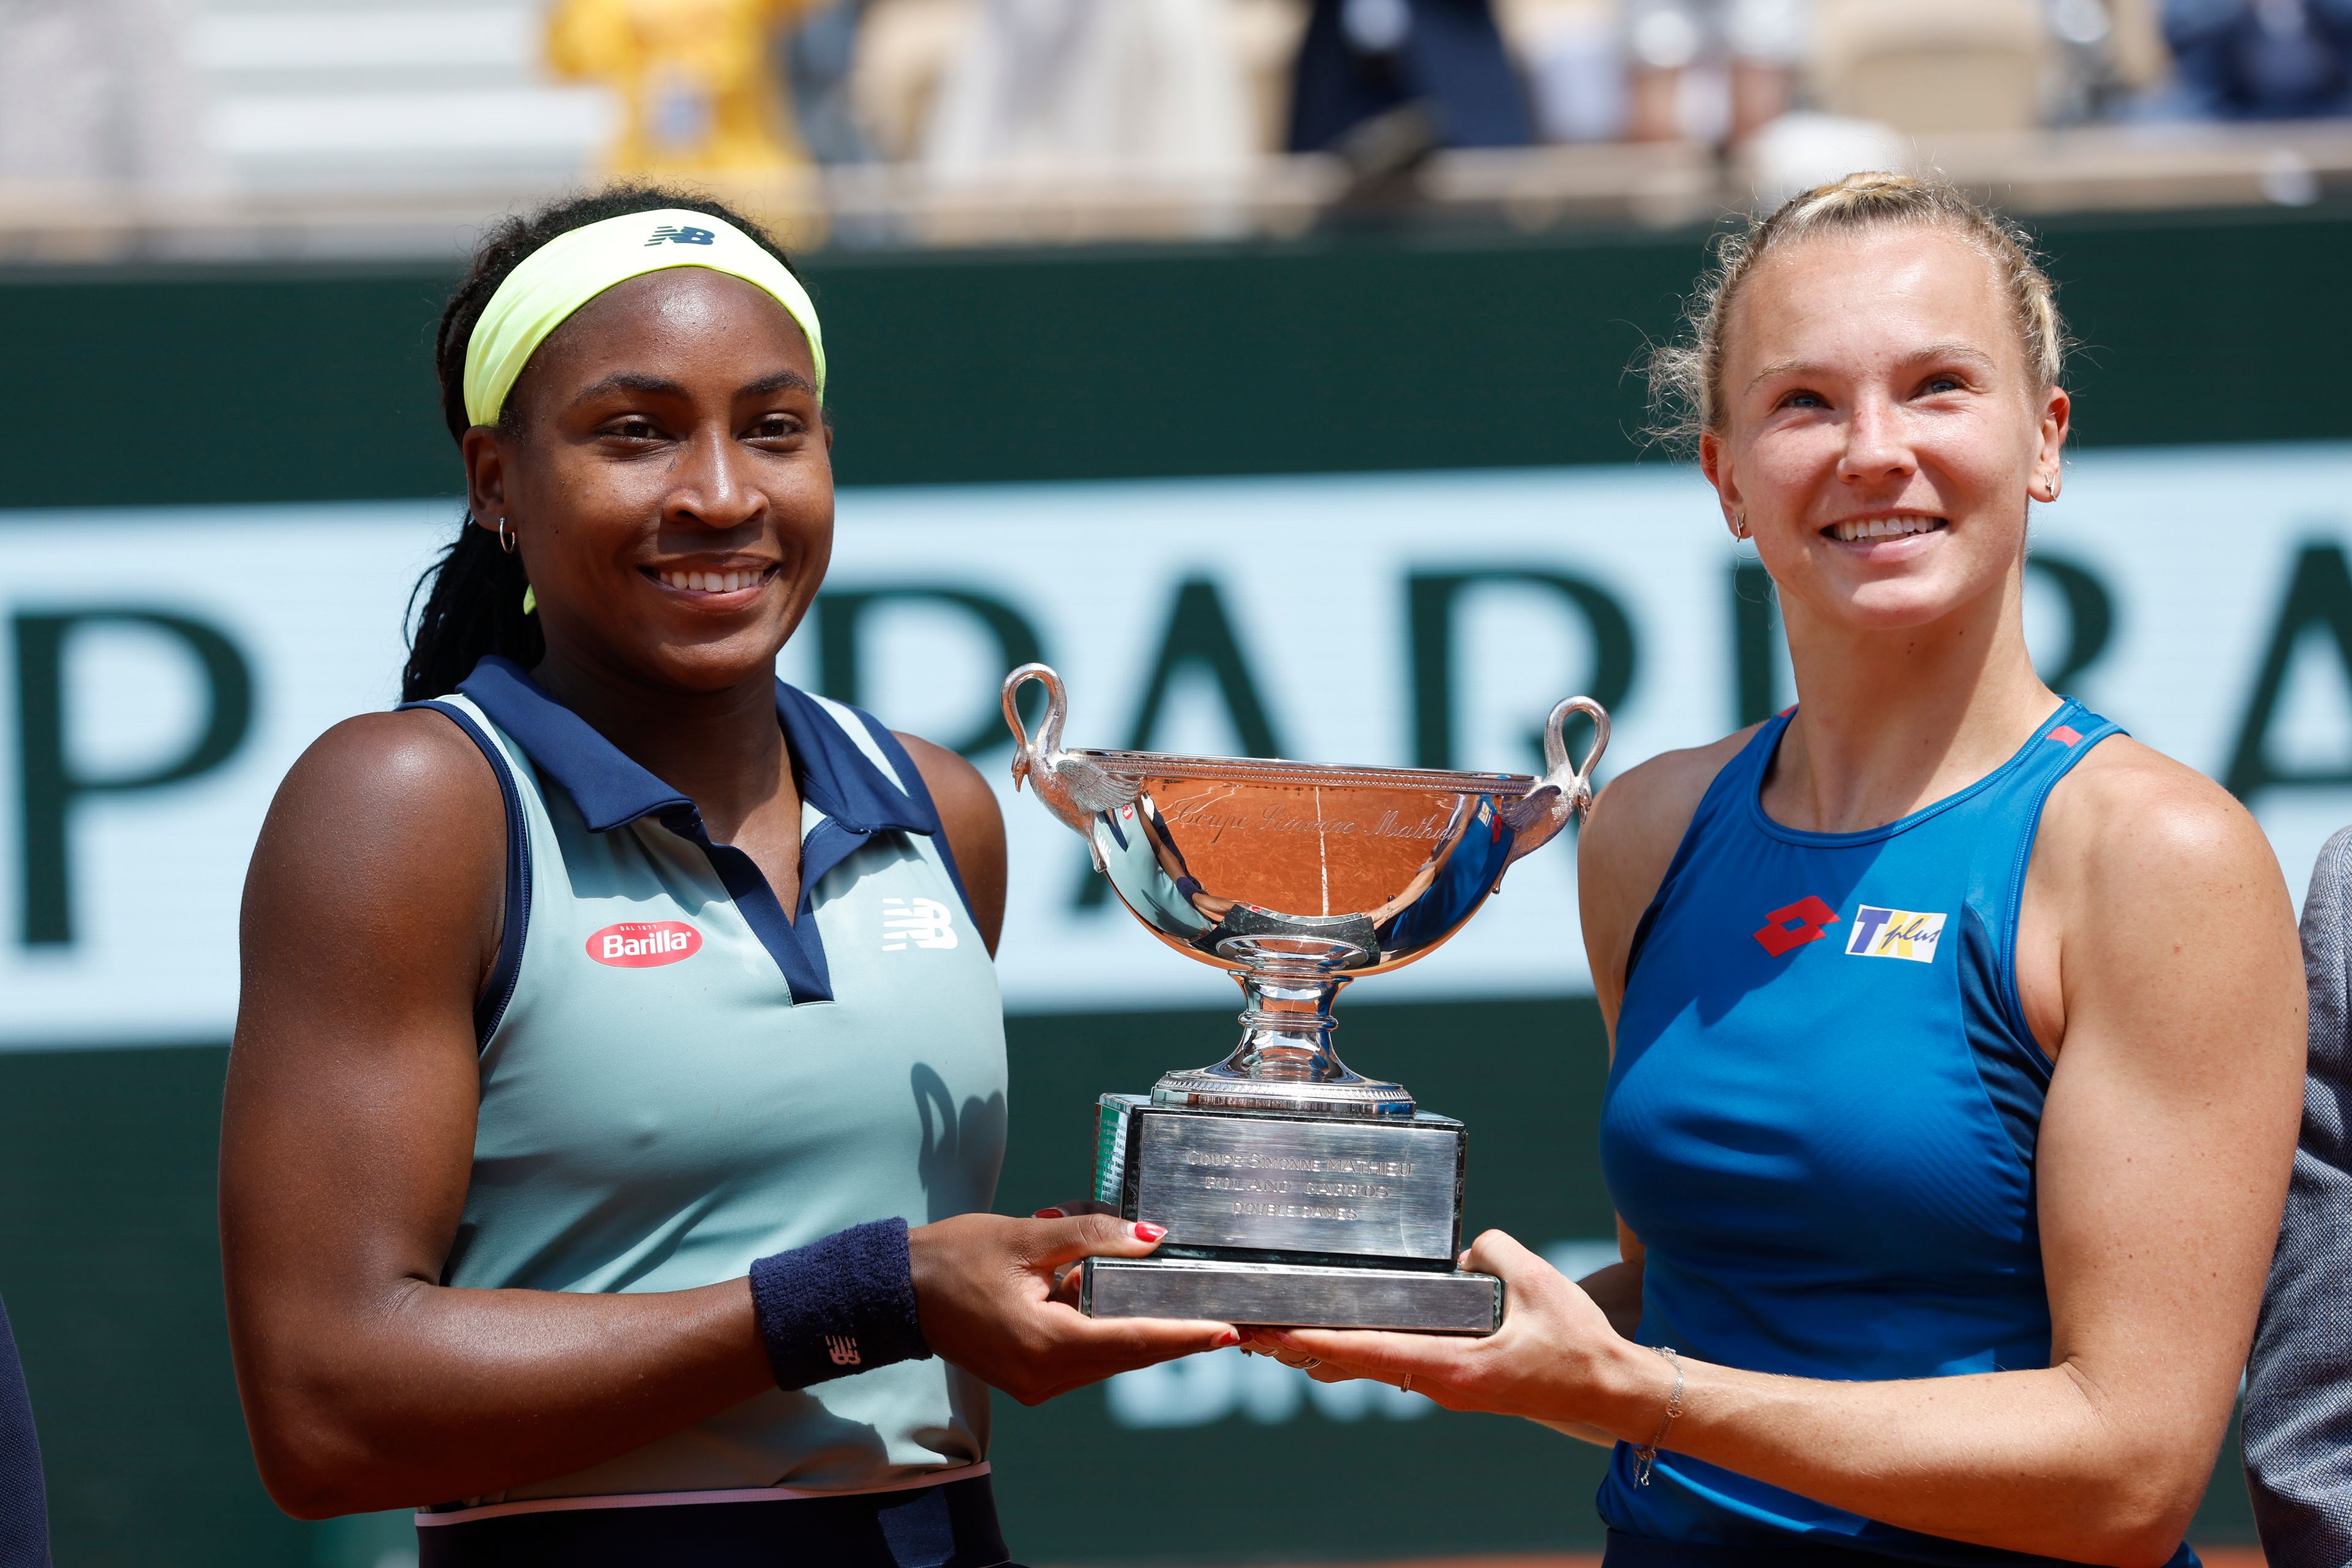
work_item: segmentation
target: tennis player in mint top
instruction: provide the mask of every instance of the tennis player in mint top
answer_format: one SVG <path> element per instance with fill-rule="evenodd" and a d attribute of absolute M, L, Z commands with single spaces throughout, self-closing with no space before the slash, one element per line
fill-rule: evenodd
<path fill-rule="evenodd" d="M 1633 768 L 1603 792 L 1579 846 L 1585 942 L 1613 1051 L 1600 1132 L 1602 1170 L 1618 1210 L 1624 1261 L 1573 1284 L 1499 1232 L 1478 1237 L 1467 1260 L 1507 1279 L 1507 1321 L 1491 1339 L 1264 1331 L 1250 1342 L 1327 1378 L 1363 1376 L 1410 1386 L 1450 1407 L 1524 1415 L 1616 1449 L 1599 1498 L 1611 1565 L 2176 1563 L 2226 1428 L 2280 1215 L 2300 1111 L 2305 994 L 2292 911 L 2277 863 L 2255 824 L 2219 787 L 2042 684 L 2027 655 L 2021 609 L 2029 506 L 2057 500 L 2070 410 L 2051 285 L 2014 234 L 1946 186 L 1861 174 L 1798 197 L 1728 247 L 1661 380 L 1690 407 L 1703 467 L 1734 539 L 1750 542 L 1777 587 L 1800 702 L 1761 726 Z"/>
<path fill-rule="evenodd" d="M 1160 1232 L 1098 1215 L 1017 1220 L 989 1215 L 1006 1126 L 1004 1047 L 992 955 L 1003 903 L 1003 833 L 992 794 L 961 757 L 775 679 L 773 662 L 824 578 L 833 523 L 824 343 L 813 303 L 771 240 L 717 204 L 627 189 L 571 203 L 493 231 L 443 319 L 438 356 L 447 422 L 464 454 L 469 518 L 431 582 L 397 711 L 347 721 L 310 747 L 281 787 L 256 850 L 244 913 L 244 987 L 225 1106 L 221 1205 L 232 1336 L 248 1427 L 271 1496 L 302 1517 L 415 1506 L 423 1564 L 784 1564 L 985 1568 L 1008 1559 L 989 1492 L 987 1384 L 1030 1401 L 1238 1337 L 1224 1324 L 1092 1321 L 1057 1290 L 1057 1272 L 1082 1256 L 1148 1254 Z"/>

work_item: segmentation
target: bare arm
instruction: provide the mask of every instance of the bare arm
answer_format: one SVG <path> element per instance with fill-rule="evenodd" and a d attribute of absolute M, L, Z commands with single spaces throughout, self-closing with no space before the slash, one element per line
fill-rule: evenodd
<path fill-rule="evenodd" d="M 471 1496 L 609 1458 L 750 1396 L 769 1379 L 743 1280 L 689 1292 L 612 1296 L 446 1289 L 437 1284 L 468 1184 L 477 1099 L 472 1002 L 498 945 L 505 843 L 498 785 L 486 760 L 446 719 L 416 711 L 352 720 L 314 746 L 286 782 L 266 824 L 247 884 L 242 924 L 243 992 L 225 1103 L 221 1199 L 232 1340 L 263 1480 L 287 1510 L 306 1517 Z"/>
<path fill-rule="evenodd" d="M 439 1284 L 469 1180 L 478 1090 L 471 1006 L 498 947 L 505 843 L 498 783 L 478 751 L 440 715 L 411 711 L 354 720 L 331 731 L 299 762 L 273 805 L 248 878 L 243 923 L 243 993 L 225 1104 L 220 1205 L 231 1332 L 241 1395 L 265 1485 L 287 1511 L 308 1518 L 475 1496 L 596 1464 L 775 1386 L 744 1279 L 676 1292 L 609 1294 L 452 1289 Z M 919 1315 L 932 1349 L 1026 1402 L 1207 1345 L 1231 1331 L 1209 1324 L 1096 1323 L 1049 1300 L 1055 1266 L 1083 1253 L 1147 1254 L 1152 1247 L 1108 1218 L 1020 1222 L 974 1214 L 910 1232 Z"/>
<path fill-rule="evenodd" d="M 2063 1047 L 2042 1121 L 2038 1158 L 2042 1237 L 2053 1323 L 2052 1366 L 1894 1383 L 1821 1383 L 1685 1362 L 1685 1409 L 1667 1447 L 1834 1506 L 1927 1533 L 2094 1563 L 2160 1564 L 2175 1549 L 2198 1501 L 2225 1426 L 2280 1212 L 2299 1110 L 2304 999 L 2291 912 L 2271 849 L 2249 817 L 2209 782 L 2120 739 L 2093 756 L 2053 794 L 2030 893 L 2047 906 L 2058 952 Z M 1655 1432 L 1674 1375 L 1663 1359 L 1612 1332 L 1597 1307 L 1508 1237 L 1489 1232 L 1470 1257 L 1509 1280 L 1514 1315 L 1492 1339 L 1464 1343 L 1396 1335 L 1290 1335 L 1291 1342 L 1349 1374 L 1396 1380 L 1404 1372 L 1442 1404 L 1590 1425 L 1637 1444 Z"/>

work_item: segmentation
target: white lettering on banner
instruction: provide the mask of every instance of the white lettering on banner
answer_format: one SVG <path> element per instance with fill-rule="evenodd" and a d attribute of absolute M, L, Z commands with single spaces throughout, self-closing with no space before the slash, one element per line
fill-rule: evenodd
<path fill-rule="evenodd" d="M 834 692 L 907 730 L 963 746 L 999 791 L 1009 840 L 1009 897 L 998 973 L 1011 1010 L 1231 1005 L 1223 978 L 1168 952 L 1093 886 L 1085 845 L 1008 781 L 996 687 L 1011 662 L 1042 655 L 1068 683 L 1068 744 L 1218 752 L 1259 749 L 1314 761 L 1532 771 L 1531 734 L 1558 698 L 1581 689 L 1609 701 L 1614 730 L 1603 777 L 1663 750 L 1704 742 L 1792 698 L 1761 580 L 1723 538 L 1711 493 L 1688 467 L 844 490 L 829 591 L 781 663 L 787 679 L 815 689 L 825 616 L 848 616 L 861 689 Z M 0 513 L 9 567 L 0 592 L 0 1048 L 226 1038 L 236 1012 L 237 904 L 247 857 L 273 791 L 302 748 L 338 720 L 394 700 L 407 588 L 457 526 L 452 503 Z M 2352 444 L 2094 452 L 2074 461 L 2063 501 L 2037 509 L 2027 591 L 2028 637 L 2044 668 L 2144 741 L 2239 787 L 2269 833 L 2298 897 L 2321 840 L 2352 817 L 2352 669 L 2332 632 L 2352 623 Z M 1356 988 L 1356 999 L 1572 993 L 1588 985 L 1576 919 L 1574 845 L 1565 838 L 1512 870 L 1497 907 L 1423 963 Z M 953 910 L 906 904 L 866 939 L 910 952 L 957 939 Z M 1422 838 L 1436 829 L 1418 815 L 1339 814 L 1353 833 Z M 585 956 L 623 966 L 694 960 L 676 946 Z M 114 566 L 90 587 L 88 546 L 102 529 Z M 1338 833 L 1312 811 L 1271 826 Z M 25 680 L 53 683 L 20 708 Z"/>

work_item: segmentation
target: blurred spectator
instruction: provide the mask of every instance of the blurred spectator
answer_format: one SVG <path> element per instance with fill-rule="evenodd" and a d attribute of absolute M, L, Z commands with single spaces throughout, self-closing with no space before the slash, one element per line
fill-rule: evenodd
<path fill-rule="evenodd" d="M 1526 96 L 1505 50 L 1489 0 L 1315 0 L 1297 61 L 1288 142 L 1294 152 L 1329 149 L 1361 124 L 1410 109 L 1425 123 L 1427 138 L 1439 146 L 1480 147 L 1525 145 L 1534 139 Z"/>
<path fill-rule="evenodd" d="M 2257 120 L 2352 114 L 2352 0 L 2165 0 L 2163 27 L 2177 60 L 2178 82 L 2173 106 L 2178 111 L 2214 118 Z"/>
<path fill-rule="evenodd" d="M 2059 68 L 2045 116 L 2052 123 L 2076 123 L 2118 117 L 2165 76 L 2170 64 L 2154 0 L 2047 0 L 2047 13 Z"/>
<path fill-rule="evenodd" d="M 1553 142 L 1594 142 L 1616 141 L 1625 132 L 1627 118 L 1626 65 L 1620 18 L 1613 0 L 1497 0 L 1496 19 L 1526 78 L 1536 128 L 1542 140 Z"/>
<path fill-rule="evenodd" d="M 2052 37 L 2042 0 L 1819 0 L 1812 81 L 1822 107 L 1835 114 L 1881 122 L 1908 133 L 2023 130 L 2041 123 L 2044 82 L 2052 68 Z"/>
<path fill-rule="evenodd" d="M 783 77 L 786 100 L 794 111 L 802 142 L 816 163 L 829 164 L 861 163 L 873 155 L 856 113 L 850 84 L 857 38 L 866 8 L 861 0 L 832 0 L 820 5 L 797 26 L 782 35 L 779 66 Z"/>
<path fill-rule="evenodd" d="M 185 188 L 208 183 L 215 174 L 203 135 L 192 133 L 204 119 L 201 94 L 186 56 L 190 0 L 0 0 L 0 177 L 94 184 Z"/>
<path fill-rule="evenodd" d="M 548 53 L 551 66 L 562 77 L 602 81 L 614 88 L 625 109 L 624 129 L 605 157 L 614 173 L 671 175 L 772 172 L 799 165 L 806 161 L 769 63 L 775 28 L 808 5 L 809 0 L 556 0 L 549 23 Z"/>
<path fill-rule="evenodd" d="M 925 139 L 925 161 L 934 173 L 951 179 L 1005 173 L 1037 174 L 1091 170 L 1178 177 L 1232 176 L 1244 171 L 1253 150 L 1249 106 L 1227 27 L 1223 0 L 982 0 L 968 38 L 940 85 Z"/>
<path fill-rule="evenodd" d="M 1811 8 L 1807 0 L 1627 0 L 1625 36 L 1630 71 L 1627 136 L 1637 141 L 1688 140 L 1711 144 L 1741 140 L 1790 109 L 1797 70 L 1808 50 Z"/>

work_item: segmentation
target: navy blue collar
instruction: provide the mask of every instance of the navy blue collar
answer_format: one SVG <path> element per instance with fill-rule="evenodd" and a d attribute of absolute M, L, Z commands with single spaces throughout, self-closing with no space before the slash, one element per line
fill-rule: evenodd
<path fill-rule="evenodd" d="M 603 834 L 649 816 L 667 818 L 682 811 L 698 824 L 699 816 L 691 800 L 627 756 L 594 728 L 548 693 L 522 668 L 501 656 L 486 656 L 458 688 L 527 752 L 537 769 L 567 795 L 590 829 Z M 917 795 L 895 784 L 813 697 L 778 679 L 775 704 L 803 799 L 855 836 L 894 830 L 940 837 L 941 826 L 926 791 Z"/>

